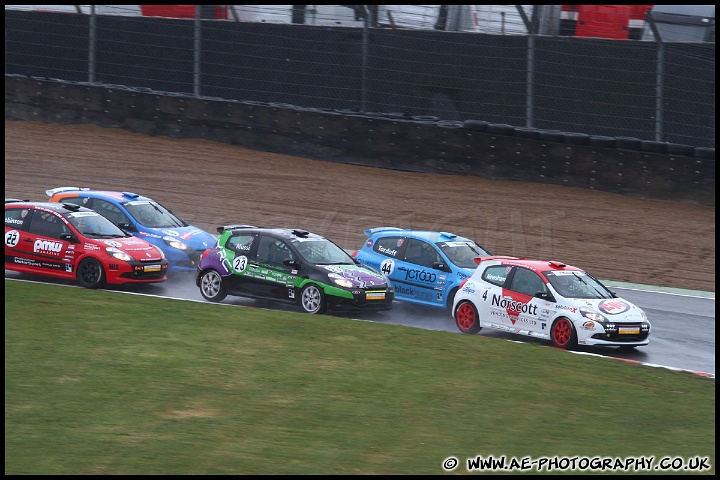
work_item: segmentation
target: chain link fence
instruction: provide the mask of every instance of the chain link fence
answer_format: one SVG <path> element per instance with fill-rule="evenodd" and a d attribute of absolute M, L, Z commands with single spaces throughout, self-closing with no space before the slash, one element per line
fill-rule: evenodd
<path fill-rule="evenodd" d="M 513 29 L 511 34 L 440 30 L 431 28 L 388 28 L 358 17 L 359 26 L 315 25 L 245 21 L 239 18 L 215 19 L 208 9 L 195 8 L 196 18 L 166 18 L 117 13 L 120 6 L 77 6 L 75 14 L 7 9 L 5 13 L 5 74 L 105 85 L 114 85 L 201 97 L 264 102 L 339 112 L 383 113 L 403 118 L 461 121 L 475 120 L 521 127 L 656 141 L 715 148 L 715 42 L 674 42 L 565 37 L 551 34 L 522 33 Z M 540 32 L 532 17 L 520 15 L 528 32 Z"/>

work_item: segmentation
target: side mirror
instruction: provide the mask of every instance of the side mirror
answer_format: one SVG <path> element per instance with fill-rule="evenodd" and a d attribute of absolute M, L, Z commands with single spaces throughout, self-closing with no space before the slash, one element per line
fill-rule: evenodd
<path fill-rule="evenodd" d="M 447 272 L 451 272 L 452 270 L 445 263 L 441 262 L 433 262 L 431 266 L 434 270 L 435 269 Z"/>
<path fill-rule="evenodd" d="M 128 222 L 121 222 L 116 225 L 122 230 L 132 232 L 137 231 L 137 230 L 134 225 Z"/>
<path fill-rule="evenodd" d="M 64 233 L 60 235 L 60 239 L 66 241 L 74 243 L 79 243 L 79 240 L 74 234 L 70 233 Z"/>
<path fill-rule="evenodd" d="M 287 266 L 295 269 L 299 269 L 301 265 L 300 262 L 290 258 L 286 258 L 282 263 Z"/>
<path fill-rule="evenodd" d="M 548 292 L 539 291 L 535 293 L 534 297 L 537 298 L 552 302 L 556 302 L 556 300 L 552 294 Z"/>

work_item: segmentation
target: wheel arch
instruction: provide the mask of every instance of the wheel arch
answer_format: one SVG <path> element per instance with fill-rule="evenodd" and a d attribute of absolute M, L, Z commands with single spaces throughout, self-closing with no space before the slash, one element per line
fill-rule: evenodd
<path fill-rule="evenodd" d="M 456 296 L 459 289 L 460 284 L 456 284 L 448 289 L 445 301 L 445 305 L 446 309 L 450 311 L 454 316 L 454 301 Z"/>

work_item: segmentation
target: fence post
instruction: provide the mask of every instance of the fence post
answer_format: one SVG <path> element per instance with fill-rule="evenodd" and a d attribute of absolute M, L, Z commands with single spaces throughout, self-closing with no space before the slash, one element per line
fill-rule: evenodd
<path fill-rule="evenodd" d="M 370 23 L 370 12 L 367 6 L 363 5 L 365 16 L 363 27 L 362 43 L 361 76 L 361 99 L 360 112 L 364 113 L 366 110 L 367 78 L 367 62 L 368 40 L 368 31 Z"/>
<path fill-rule="evenodd" d="M 194 37 L 193 76 L 193 93 L 196 97 L 200 95 L 201 91 L 200 86 L 201 62 L 201 29 L 202 5 L 196 5 L 195 8 Z"/>
<path fill-rule="evenodd" d="M 526 127 L 531 128 L 533 127 L 534 106 L 534 88 L 534 64 L 535 42 L 535 29 L 525 13 L 522 5 L 517 5 L 515 6 L 523 21 L 528 32 L 527 72 L 526 81 Z"/>
<path fill-rule="evenodd" d="M 656 86 L 655 130 L 655 141 L 661 142 L 664 141 L 663 122 L 663 118 L 664 108 L 663 104 L 664 88 L 664 69 L 665 47 L 659 31 L 655 22 L 652 10 L 650 10 L 646 13 L 646 17 L 658 46 L 657 51 Z"/>
<path fill-rule="evenodd" d="M 95 5 L 91 5 L 90 7 L 88 49 L 88 82 L 95 83 L 96 79 L 96 37 L 97 39 L 96 30 L 96 12 Z"/>

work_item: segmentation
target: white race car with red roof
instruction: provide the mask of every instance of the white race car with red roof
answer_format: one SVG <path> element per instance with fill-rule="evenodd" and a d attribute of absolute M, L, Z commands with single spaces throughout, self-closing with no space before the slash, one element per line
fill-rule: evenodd
<path fill-rule="evenodd" d="M 649 344 L 650 324 L 644 311 L 630 302 L 619 297 L 587 272 L 579 268 L 556 261 L 532 260 L 517 257 L 492 256 L 476 258 L 477 267 L 471 276 L 461 286 L 454 300 L 452 314 L 460 331 L 469 334 L 477 334 L 483 327 L 549 340 L 558 348 L 572 349 L 578 345 L 619 347 L 631 349 Z"/>

